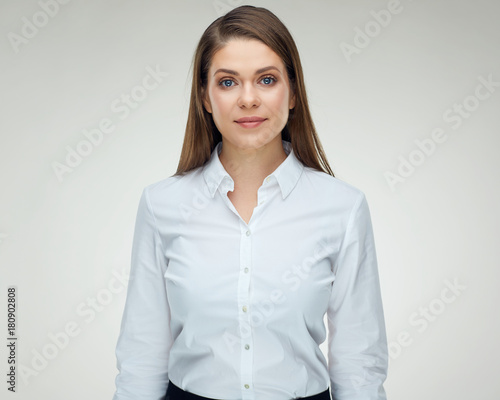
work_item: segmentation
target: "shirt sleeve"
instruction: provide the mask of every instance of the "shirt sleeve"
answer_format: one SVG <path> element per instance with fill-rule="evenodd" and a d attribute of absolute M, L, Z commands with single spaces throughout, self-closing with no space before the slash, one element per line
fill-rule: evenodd
<path fill-rule="evenodd" d="M 164 276 L 167 266 L 167 262 L 146 188 L 142 191 L 137 213 L 132 249 L 130 275 L 119 337 L 116 348 L 117 367 L 119 372 L 115 379 L 116 389 L 113 400 L 161 400 L 165 399 L 168 382 L 168 360 L 172 340 L 170 330 L 170 313 L 164 280 Z"/>
<path fill-rule="evenodd" d="M 387 375 L 388 363 L 388 349 L 375 246 L 369 209 L 364 193 L 361 193 L 351 212 L 337 259 L 333 267 L 335 276 L 327 313 L 329 330 L 328 339 L 328 362 L 332 396 L 333 400 L 386 400 L 386 394 L 383 385 Z"/>

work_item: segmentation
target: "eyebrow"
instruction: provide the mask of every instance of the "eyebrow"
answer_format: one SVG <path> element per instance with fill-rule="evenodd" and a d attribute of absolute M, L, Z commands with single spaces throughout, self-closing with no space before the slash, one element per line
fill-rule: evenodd
<path fill-rule="evenodd" d="M 214 77 L 217 73 L 222 72 L 230 74 L 237 76 L 239 76 L 239 73 L 233 70 L 222 68 L 219 69 L 214 72 Z M 259 74 L 270 70 L 275 70 L 281 73 L 277 67 L 273 66 L 268 66 L 257 70 L 255 73 L 255 74 Z"/>

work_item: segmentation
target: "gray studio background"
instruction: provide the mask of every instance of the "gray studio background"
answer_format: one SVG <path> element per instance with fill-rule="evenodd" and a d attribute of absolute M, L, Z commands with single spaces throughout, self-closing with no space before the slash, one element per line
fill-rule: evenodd
<path fill-rule="evenodd" d="M 389 399 L 492 400 L 500 396 L 498 294 L 499 185 L 500 59 L 499 3 L 491 0 L 311 1 L 112 1 L 0 0 L 1 101 L 0 140 L 0 331 L 1 399 L 112 399 L 117 371 L 114 352 L 124 305 L 136 209 L 143 187 L 174 174 L 180 154 L 188 108 L 192 54 L 203 31 L 216 17 L 243 3 L 267 7 L 285 23 L 296 40 L 304 67 L 306 85 L 316 127 L 336 176 L 360 188 L 366 193 L 372 214 L 391 357 L 386 389 Z M 7 287 L 17 287 L 17 393 L 7 392 Z M 157 85 L 141 88 L 144 78 Z M 102 136 L 86 133 L 101 128 Z"/>

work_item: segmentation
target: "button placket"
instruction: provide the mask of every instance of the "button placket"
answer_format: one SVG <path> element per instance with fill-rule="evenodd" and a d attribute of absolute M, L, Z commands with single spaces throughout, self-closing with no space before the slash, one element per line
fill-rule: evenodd
<path fill-rule="evenodd" d="M 240 269 L 238 290 L 239 322 L 239 330 L 241 342 L 241 372 L 242 394 L 242 399 L 249 400 L 254 400 L 254 393 L 250 389 L 253 385 L 253 374 L 252 367 L 253 363 L 252 330 L 249 312 L 250 304 L 250 279 L 251 255 L 252 229 L 240 220 Z"/>

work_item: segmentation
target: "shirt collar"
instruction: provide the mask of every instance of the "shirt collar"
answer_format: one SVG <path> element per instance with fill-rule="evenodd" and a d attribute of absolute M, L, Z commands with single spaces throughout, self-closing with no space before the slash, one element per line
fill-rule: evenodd
<path fill-rule="evenodd" d="M 283 200 L 288 196 L 295 186 L 303 170 L 304 166 L 296 157 L 294 153 L 290 142 L 282 140 L 283 148 L 287 155 L 287 157 L 276 169 L 269 177 L 274 176 L 278 183 L 282 194 Z M 234 181 L 224 168 L 218 157 L 222 148 L 222 142 L 219 142 L 214 149 L 209 160 L 205 165 L 203 169 L 203 175 L 210 194 L 213 199 L 216 191 L 220 186 L 225 178 L 228 182 L 229 190 L 234 190 Z"/>

